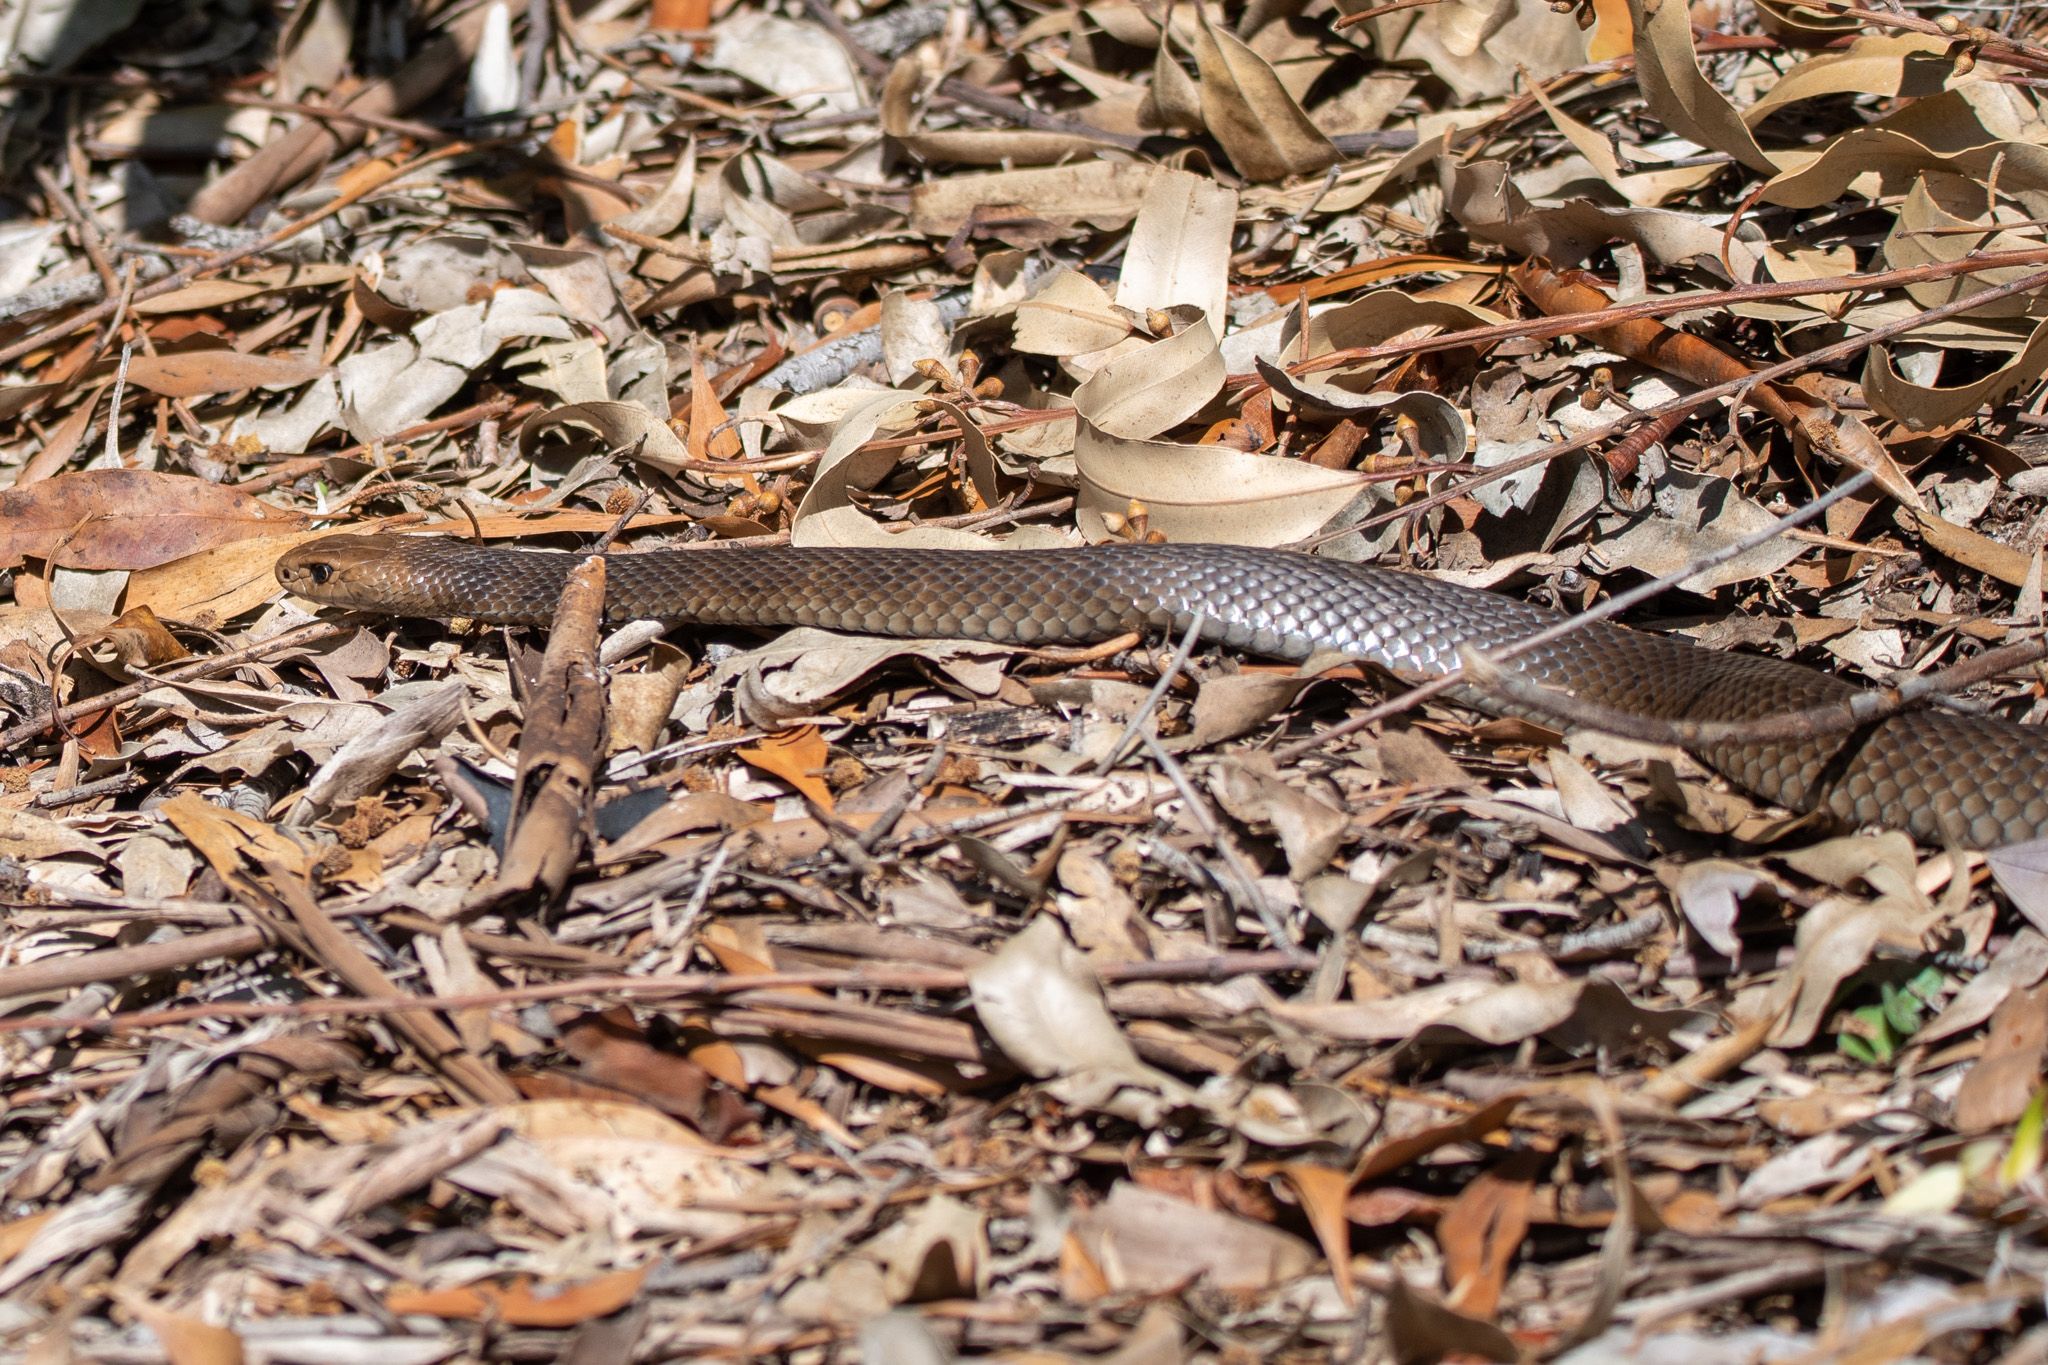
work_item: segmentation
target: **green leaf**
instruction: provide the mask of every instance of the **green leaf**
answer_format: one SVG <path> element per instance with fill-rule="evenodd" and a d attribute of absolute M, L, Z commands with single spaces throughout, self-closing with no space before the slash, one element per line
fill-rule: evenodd
<path fill-rule="evenodd" d="M 2002 1188 L 2010 1190 L 2036 1173 L 2041 1168 L 2044 1148 L 2044 1128 L 2048 1128 L 2048 1089 L 2037 1089 L 2016 1124 L 2011 1144 L 1999 1168 L 1999 1181 Z"/>

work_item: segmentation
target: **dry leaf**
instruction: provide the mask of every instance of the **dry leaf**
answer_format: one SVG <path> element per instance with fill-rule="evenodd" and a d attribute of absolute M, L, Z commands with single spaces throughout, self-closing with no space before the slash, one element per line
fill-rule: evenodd
<path fill-rule="evenodd" d="M 61 475 L 30 486 L 0 492 L 0 566 L 16 566 L 25 558 L 54 559 L 69 567 L 85 569 L 146 569 L 231 542 L 297 530 L 306 519 L 249 496 L 194 478 L 134 470 L 98 470 Z"/>
<path fill-rule="evenodd" d="M 562 1287 L 545 1286 L 526 1276 L 517 1276 L 504 1283 L 481 1282 L 463 1287 L 437 1290 L 390 1290 L 384 1296 L 385 1306 L 394 1313 L 472 1320 L 492 1319 L 513 1327 L 558 1328 L 574 1326 L 615 1312 L 635 1300 L 648 1274 L 644 1268 L 619 1271 Z"/>

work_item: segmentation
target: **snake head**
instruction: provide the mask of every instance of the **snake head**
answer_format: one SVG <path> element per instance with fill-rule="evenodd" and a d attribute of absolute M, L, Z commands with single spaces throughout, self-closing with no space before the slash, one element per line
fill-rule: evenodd
<path fill-rule="evenodd" d="M 333 535 L 303 544 L 286 552 L 277 561 L 273 570 L 279 583 L 294 594 L 312 601 L 342 605 L 355 605 L 350 586 L 362 577 L 367 566 L 374 566 L 387 554 L 394 537 L 370 535 Z"/>

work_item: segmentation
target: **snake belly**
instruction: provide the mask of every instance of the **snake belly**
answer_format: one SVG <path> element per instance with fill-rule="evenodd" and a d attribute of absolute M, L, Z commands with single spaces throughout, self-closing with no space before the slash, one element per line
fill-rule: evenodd
<path fill-rule="evenodd" d="M 1199 616 L 1204 640 L 1290 661 L 1333 650 L 1405 675 L 1437 676 L 1456 668 L 1461 649 L 1496 650 L 1556 622 L 1558 613 L 1499 595 L 1405 573 L 1290 552 L 1221 545 L 1168 544 L 1001 551 L 736 546 L 607 555 L 607 619 L 741 627 L 813 626 L 859 633 L 1040 645 L 1090 643 L 1136 629 L 1183 633 Z M 1799 812 L 1821 811 L 1844 824 L 1897 826 L 1927 844 L 1989 848 L 2048 836 L 2048 748 L 2041 729 L 1994 717 L 1918 709 L 1852 731 L 1810 740 L 1715 744 L 1699 755 L 1732 781 L 1766 800 Z M 387 614 L 517 624 L 548 623 L 578 554 L 493 547 L 444 537 L 337 535 L 296 547 L 277 562 L 279 582 L 309 600 Z M 1678 639 L 1597 623 L 1517 656 L 1511 667 L 1529 680 L 1599 704 L 1647 716 L 1736 723 L 1841 701 L 1859 689 L 1825 673 L 1774 658 L 1713 650 Z M 1514 707 L 1468 690 L 1459 699 L 1498 712 Z"/>

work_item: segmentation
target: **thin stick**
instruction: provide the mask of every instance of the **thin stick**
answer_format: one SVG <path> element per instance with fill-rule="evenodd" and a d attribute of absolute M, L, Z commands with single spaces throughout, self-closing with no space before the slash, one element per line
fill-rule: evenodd
<path fill-rule="evenodd" d="M 1781 517 L 1766 527 L 1676 571 L 1615 596 L 1583 613 L 1563 618 L 1538 632 L 1490 653 L 1492 662 L 1504 663 L 1541 646 L 1608 619 L 1670 589 L 1697 574 L 1761 546 L 1787 530 L 1812 520 L 1835 503 L 1873 484 L 1875 475 L 1868 470 L 1859 472 L 1819 498 Z M 1277 750 L 1275 757 L 1282 762 L 1301 756 L 1333 738 L 1350 734 L 1465 682 L 1464 670 L 1456 669 L 1414 687 L 1335 726 Z"/>
<path fill-rule="evenodd" d="M 1093 768 L 1097 774 L 1108 773 L 1122 760 L 1142 726 L 1154 713 L 1172 683 L 1180 675 L 1200 638 L 1207 617 L 1202 613 L 1197 612 L 1192 619 L 1167 667 L 1161 674 L 1142 706 L 1136 710 L 1110 751 Z"/>
<path fill-rule="evenodd" d="M 1412 517 L 1485 484 L 1580 449 L 1627 430 L 1638 421 L 1680 414 L 1717 400 L 1840 359 L 1850 358 L 1868 347 L 1927 324 L 1973 311 L 1987 303 L 2048 287 L 2048 271 L 2038 271 L 2002 286 L 1934 308 L 1758 370 L 1749 374 L 1631 414 L 1615 422 L 1489 469 L 1485 474 L 1334 532 L 1331 537 L 1375 527 L 1400 517 Z M 1569 315 L 1596 319 L 1609 314 Z M 1329 357 L 1319 357 L 1317 361 L 1304 363 L 1318 365 Z"/>
<path fill-rule="evenodd" d="M 326 621 L 314 621 L 236 650 L 197 661 L 161 675 L 148 675 L 105 693 L 69 705 L 0 731 L 0 754 L 57 726 L 67 726 L 138 698 L 157 688 L 213 676 L 278 653 L 350 634 L 358 627 L 351 624 Z"/>
<path fill-rule="evenodd" d="M 198 279 L 267 252 L 431 162 L 468 153 L 472 144 L 460 142 L 427 151 L 383 178 L 373 178 L 292 223 L 263 234 L 242 245 L 192 263 L 136 291 L 128 299 L 128 303 L 138 303 L 169 294 Z M 0 365 L 11 362 L 117 314 L 123 300 L 106 298 L 99 303 L 32 332 L 0 351 Z"/>
<path fill-rule="evenodd" d="M 1855 730 L 1898 714 L 1927 699 L 1946 694 L 2048 656 L 2048 637 L 2007 644 L 1935 673 L 1911 677 L 1897 684 L 1853 692 L 1839 701 L 1740 721 L 1700 721 L 1651 717 L 1580 698 L 1502 668 L 1475 650 L 1460 651 L 1465 674 L 1472 686 L 1514 702 L 1517 709 L 1582 727 L 1644 742 L 1692 748 L 1808 740 Z"/>
<path fill-rule="evenodd" d="M 608 975 L 469 994 L 445 996 L 413 995 L 315 999 L 273 1003 L 220 1002 L 114 1014 L 100 1019 L 53 1024 L 46 1015 L 0 1018 L 0 1035 L 58 1028 L 71 1033 L 109 1033 L 186 1024 L 206 1020 L 382 1016 L 422 1012 L 454 1012 L 566 1000 L 596 1001 L 611 998 L 694 1000 L 741 999 L 761 992 L 794 989 L 926 992 L 955 992 L 967 990 L 967 972 L 954 968 L 923 967 L 765 973 L 751 976 L 699 973 L 657 978 Z M 1312 970 L 1316 960 L 1298 951 L 1266 950 L 1195 958 L 1106 965 L 1097 969 L 1106 984 L 1142 981 L 1220 981 L 1243 975 Z"/>

